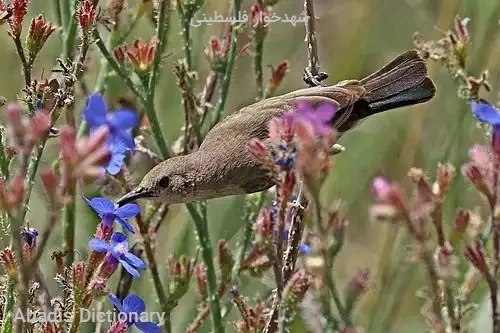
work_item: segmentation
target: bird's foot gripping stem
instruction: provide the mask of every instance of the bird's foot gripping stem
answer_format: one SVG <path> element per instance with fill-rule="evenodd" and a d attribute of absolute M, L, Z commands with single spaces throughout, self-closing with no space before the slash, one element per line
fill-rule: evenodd
<path fill-rule="evenodd" d="M 328 78 L 328 74 L 324 72 L 319 72 L 316 74 L 312 74 L 309 68 L 308 67 L 304 69 L 303 81 L 311 87 L 319 86 L 323 86 L 324 85 L 320 82 L 325 80 Z"/>

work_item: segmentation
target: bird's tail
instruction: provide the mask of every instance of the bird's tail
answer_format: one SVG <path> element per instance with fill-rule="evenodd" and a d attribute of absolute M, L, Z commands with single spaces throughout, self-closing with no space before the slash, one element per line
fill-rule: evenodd
<path fill-rule="evenodd" d="M 431 79 L 427 75 L 427 69 L 424 61 L 415 50 L 411 50 L 403 53 L 378 71 L 361 80 L 360 84 L 364 87 L 366 92 L 363 99 L 368 105 L 372 114 L 399 107 L 421 103 L 430 100 L 435 94 L 435 87 Z"/>

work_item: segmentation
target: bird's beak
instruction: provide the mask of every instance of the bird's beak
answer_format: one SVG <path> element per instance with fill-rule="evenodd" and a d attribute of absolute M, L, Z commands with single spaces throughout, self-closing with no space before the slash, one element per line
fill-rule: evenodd
<path fill-rule="evenodd" d="M 119 199 L 116 202 L 118 206 L 122 206 L 135 200 L 143 198 L 147 198 L 151 196 L 150 194 L 145 188 L 141 187 L 137 187 L 131 191 L 127 193 Z"/>

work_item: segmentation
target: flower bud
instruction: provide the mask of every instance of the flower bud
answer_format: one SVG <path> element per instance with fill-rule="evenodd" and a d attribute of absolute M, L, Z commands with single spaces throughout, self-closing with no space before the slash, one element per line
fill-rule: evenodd
<path fill-rule="evenodd" d="M 7 274 L 10 279 L 16 279 L 17 276 L 16 263 L 14 259 L 14 255 L 11 249 L 10 248 L 6 248 L 0 252 L 0 259 L 2 262 L 5 270 Z"/>
<path fill-rule="evenodd" d="M 471 162 L 469 162 L 463 166 L 462 170 L 463 174 L 467 177 L 476 188 L 479 192 L 483 193 L 487 197 L 491 199 L 492 195 L 484 175 L 483 173 L 477 165 Z"/>
<path fill-rule="evenodd" d="M 448 190 L 455 175 L 455 167 L 448 163 L 446 164 L 439 164 L 437 170 L 437 183 L 439 191 L 439 194 L 442 195 Z"/>
<path fill-rule="evenodd" d="M 485 258 L 482 245 L 480 241 L 476 241 L 473 246 L 467 246 L 465 250 L 465 256 L 469 261 L 478 271 L 482 273 L 483 277 L 488 281 L 491 281 L 492 278 L 489 269 L 488 265 Z"/>
<path fill-rule="evenodd" d="M 9 191 L 7 195 L 7 209 L 11 210 L 15 208 L 20 204 L 21 204 L 24 198 L 24 182 L 23 178 L 19 175 L 16 175 L 10 182 L 9 187 Z"/>
<path fill-rule="evenodd" d="M 125 54 L 124 47 L 120 47 L 120 46 L 113 49 L 113 53 L 115 57 L 115 58 L 119 64 L 123 64 L 125 60 Z"/>
<path fill-rule="evenodd" d="M 108 328 L 108 333 L 124 333 L 128 331 L 128 326 L 126 322 L 118 321 L 114 323 L 113 323 L 109 329 Z"/>
<path fill-rule="evenodd" d="M 189 283 L 194 271 L 193 265 L 194 261 L 188 257 L 183 254 L 177 262 L 172 254 L 168 258 L 168 264 L 170 279 L 169 291 L 171 295 L 174 300 L 178 300 L 185 295 L 189 288 Z"/>
<path fill-rule="evenodd" d="M 232 270 L 234 265 L 234 260 L 230 249 L 227 244 L 226 240 L 219 240 L 218 245 L 218 262 L 220 270 L 220 279 L 222 283 L 230 283 L 231 279 Z"/>
<path fill-rule="evenodd" d="M 275 221 L 271 209 L 262 208 L 258 216 L 256 221 L 253 226 L 253 229 L 255 233 L 255 242 L 258 247 L 265 249 L 267 249 L 272 243 L 274 231 L 274 225 Z"/>
<path fill-rule="evenodd" d="M 204 264 L 198 264 L 194 269 L 194 274 L 196 278 L 198 289 L 200 296 L 204 302 L 207 297 L 207 285 L 208 281 L 207 280 L 206 269 Z"/>
<path fill-rule="evenodd" d="M 50 201 L 53 205 L 58 202 L 57 194 L 58 180 L 56 176 L 53 171 L 49 169 L 41 172 L 40 177 L 42 181 L 42 183 L 48 195 Z"/>
<path fill-rule="evenodd" d="M 369 269 L 360 270 L 358 274 L 352 278 L 352 279 L 349 283 L 345 292 L 346 306 L 345 304 L 346 310 L 350 312 L 353 309 L 356 302 L 363 293 L 367 290 L 369 277 Z"/>
<path fill-rule="evenodd" d="M 32 19 L 29 30 L 26 42 L 28 53 L 29 61 L 32 63 L 56 27 L 49 22 L 47 22 L 41 14 L 35 18 Z"/>
<path fill-rule="evenodd" d="M 284 297 L 287 307 L 296 308 L 298 304 L 300 304 L 312 283 L 312 278 L 302 269 L 295 272 L 292 276 L 284 292 L 285 296 Z"/>
<path fill-rule="evenodd" d="M 278 65 L 272 72 L 271 77 L 268 82 L 266 86 L 265 95 L 269 97 L 274 95 L 275 92 L 278 88 L 283 80 L 283 79 L 289 68 L 289 65 L 287 61 L 284 61 Z"/>
<path fill-rule="evenodd" d="M 75 294 L 75 298 L 77 295 L 81 297 L 81 293 L 84 291 L 85 287 L 85 277 L 86 263 L 83 261 L 77 261 L 72 264 L 72 275 L 73 289 Z"/>
<path fill-rule="evenodd" d="M 24 139 L 26 131 L 26 128 L 21 108 L 18 104 L 12 104 L 7 105 L 6 113 L 7 131 L 8 129 L 9 138 L 14 145 L 19 148 L 24 146 Z"/>
<path fill-rule="evenodd" d="M 12 15 L 10 23 L 11 25 L 11 33 L 10 33 L 13 38 L 19 39 L 22 31 L 22 26 L 23 20 L 26 14 L 27 14 L 27 10 L 28 0 L 13 0 L 11 5 L 12 11 Z"/>
<path fill-rule="evenodd" d="M 78 19 L 80 30 L 81 36 L 88 34 L 95 23 L 96 17 L 96 9 L 91 0 L 84 0 L 84 1 L 78 10 Z"/>
<path fill-rule="evenodd" d="M 445 280 L 449 280 L 457 278 L 459 273 L 457 267 L 458 263 L 456 257 L 453 252 L 452 248 L 448 246 L 444 246 L 437 249 L 435 257 L 437 272 L 441 279 Z"/>

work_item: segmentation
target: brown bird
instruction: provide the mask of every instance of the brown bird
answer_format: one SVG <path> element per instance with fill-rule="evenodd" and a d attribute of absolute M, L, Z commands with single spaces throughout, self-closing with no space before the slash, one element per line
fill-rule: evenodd
<path fill-rule="evenodd" d="M 435 94 L 435 86 L 427 74 L 426 64 L 415 50 L 411 50 L 401 55 L 375 73 L 361 80 L 346 80 L 332 86 L 318 86 L 294 91 L 287 94 L 263 100 L 243 108 L 227 117 L 211 129 L 197 151 L 187 155 L 170 158 L 157 165 L 144 177 L 139 186 L 119 199 L 117 203 L 121 205 L 140 198 L 144 198 L 169 204 L 190 202 L 226 196 L 258 192 L 269 188 L 275 184 L 260 164 L 247 152 L 246 145 L 251 138 L 268 139 L 268 122 L 274 117 L 278 117 L 297 101 L 306 101 L 314 105 L 327 102 L 336 104 L 337 110 L 331 124 L 341 133 L 350 129 L 362 119 L 377 113 L 430 100 Z"/>

